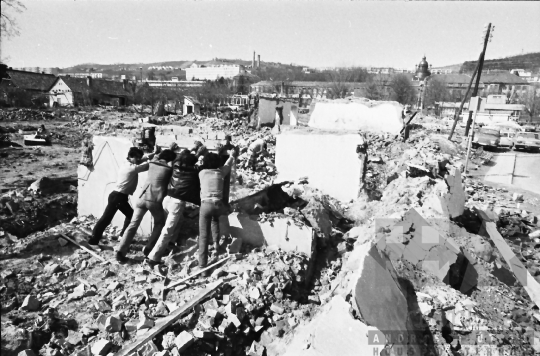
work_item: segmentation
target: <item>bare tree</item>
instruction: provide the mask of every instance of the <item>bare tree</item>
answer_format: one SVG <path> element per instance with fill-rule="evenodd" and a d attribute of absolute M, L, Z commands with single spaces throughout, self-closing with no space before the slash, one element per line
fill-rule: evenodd
<path fill-rule="evenodd" d="M 387 75 L 382 74 L 373 75 L 368 77 L 365 91 L 366 97 L 371 100 L 389 100 L 388 93 L 390 82 L 391 77 Z"/>
<path fill-rule="evenodd" d="M 529 123 L 532 123 L 533 117 L 540 115 L 540 90 L 533 86 L 532 86 L 526 95 L 524 95 L 519 98 L 519 102 L 525 106 L 525 110 L 529 116 Z"/>
<path fill-rule="evenodd" d="M 151 87 L 146 83 L 137 88 L 134 95 L 134 104 L 141 104 L 141 109 L 139 113 L 142 114 L 144 111 L 144 105 L 150 106 L 151 112 L 153 113 L 155 108 L 157 105 L 162 95 L 161 94 L 159 89 Z"/>
<path fill-rule="evenodd" d="M 17 22 L 13 16 L 10 12 L 18 13 L 22 13 L 23 10 L 26 10 L 26 8 L 21 1 L 17 0 L 1 0 L 1 8 L 2 6 L 1 15 L 0 28 L 1 32 L 0 36 L 8 39 L 19 35 L 20 33 L 19 28 Z"/>
<path fill-rule="evenodd" d="M 441 102 L 448 101 L 451 97 L 450 93 L 447 88 L 447 85 L 445 81 L 437 78 L 429 80 L 427 86 L 425 96 L 425 102 L 426 106 L 433 106 L 437 102 Z"/>
<path fill-rule="evenodd" d="M 391 99 L 396 101 L 404 105 L 414 103 L 416 95 L 415 90 L 412 85 L 411 80 L 406 76 L 402 74 L 396 74 L 392 79 L 389 84 L 389 85 L 392 90 Z"/>
<path fill-rule="evenodd" d="M 327 73 L 330 84 L 329 86 L 334 96 L 338 98 L 342 98 L 346 96 L 349 90 L 349 86 L 348 84 L 351 80 L 353 75 L 351 71 L 347 68 L 341 67 L 331 71 Z"/>

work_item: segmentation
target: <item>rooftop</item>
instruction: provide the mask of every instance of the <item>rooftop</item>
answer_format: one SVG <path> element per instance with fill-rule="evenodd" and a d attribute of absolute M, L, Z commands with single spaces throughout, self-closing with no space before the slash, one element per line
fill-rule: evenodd
<path fill-rule="evenodd" d="M 7 73 L 11 82 L 11 84 L 21 89 L 29 90 L 44 91 L 42 92 L 48 91 L 55 81 L 57 76 L 50 74 L 43 74 L 39 73 L 22 71 L 14 70 L 7 70 Z"/>

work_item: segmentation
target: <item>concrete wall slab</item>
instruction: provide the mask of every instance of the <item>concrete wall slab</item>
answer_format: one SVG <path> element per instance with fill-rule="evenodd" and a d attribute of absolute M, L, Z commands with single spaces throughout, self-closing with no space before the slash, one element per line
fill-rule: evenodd
<path fill-rule="evenodd" d="M 362 103 L 354 102 L 317 102 L 309 122 L 309 126 L 314 128 L 336 130 L 356 130 L 382 132 L 386 132 L 398 135 L 403 126 L 403 122 L 402 115 L 403 107 L 396 102 L 385 102 L 370 106 Z"/>
<path fill-rule="evenodd" d="M 109 194 L 114 190 L 118 171 L 121 165 L 125 162 L 129 148 L 132 147 L 132 142 L 128 138 L 95 136 L 93 139 L 94 147 L 93 153 L 94 165 L 91 170 L 84 166 L 79 166 L 78 173 L 78 216 L 92 215 L 97 218 L 101 216 L 107 204 Z M 144 218 L 138 231 L 141 236 L 148 236 L 151 232 L 151 215 L 148 213 Z M 139 173 L 138 188 L 134 194 L 130 199 L 130 203 L 133 207 L 134 198 L 139 196 L 143 185 L 146 179 L 147 172 Z M 124 216 L 121 212 L 117 212 L 113 220 L 112 224 L 119 227 L 123 226 Z"/>
<path fill-rule="evenodd" d="M 274 219 L 272 222 L 258 222 L 257 216 L 240 213 L 234 213 L 220 218 L 220 233 L 225 235 L 229 234 L 234 237 L 241 238 L 243 243 L 247 243 L 257 247 L 262 246 L 278 246 L 283 250 L 289 252 L 299 252 L 304 253 L 310 258 L 314 252 L 315 236 L 313 229 L 307 226 L 297 226 L 291 219 L 281 218 Z"/>
<path fill-rule="evenodd" d="M 276 164 L 278 175 L 276 182 L 292 180 L 307 176 L 310 186 L 317 188 L 323 192 L 340 200 L 347 201 L 357 198 L 360 191 L 363 166 L 363 162 L 356 152 L 357 146 L 364 143 L 363 139 L 359 134 L 331 132 L 316 130 L 287 130 L 276 136 Z"/>

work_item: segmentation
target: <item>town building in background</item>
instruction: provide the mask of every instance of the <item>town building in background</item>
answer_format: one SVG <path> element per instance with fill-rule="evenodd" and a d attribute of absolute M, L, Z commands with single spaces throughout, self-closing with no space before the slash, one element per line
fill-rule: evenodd
<path fill-rule="evenodd" d="M 239 64 L 232 64 L 213 60 L 202 64 L 194 63 L 189 67 L 185 69 L 186 73 L 186 80 L 216 80 L 222 78 L 227 79 L 231 79 L 239 74 L 245 70 L 244 66 Z"/>

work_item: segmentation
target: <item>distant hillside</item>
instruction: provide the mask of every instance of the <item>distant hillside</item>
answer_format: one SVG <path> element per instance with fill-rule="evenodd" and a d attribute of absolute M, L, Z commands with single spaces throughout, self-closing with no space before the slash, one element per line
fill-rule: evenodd
<path fill-rule="evenodd" d="M 122 63 L 108 64 L 86 63 L 62 69 L 63 72 L 77 72 L 86 71 L 91 68 L 96 72 L 117 72 L 130 71 L 139 72 L 141 67 L 143 68 L 143 72 L 147 71 L 149 67 L 158 66 L 171 66 L 176 69 L 184 69 L 195 62 L 201 64 L 209 63 L 222 62 L 225 64 L 239 64 L 247 66 L 251 66 L 251 60 L 248 61 L 239 59 L 227 59 L 215 58 L 211 60 L 189 60 L 167 61 L 148 63 Z"/>
<path fill-rule="evenodd" d="M 540 70 L 540 51 L 535 53 L 530 53 L 521 55 L 511 56 L 499 59 L 489 59 L 484 61 L 483 70 L 503 70 L 507 71 L 513 69 L 523 69 L 537 74 Z M 474 71 L 477 61 L 465 61 L 461 67 L 460 72 L 465 73 L 471 73 Z"/>
<path fill-rule="evenodd" d="M 450 70 L 454 72 L 458 72 L 460 69 L 462 65 L 461 62 L 460 64 L 456 64 L 443 66 L 434 66 L 433 69 L 437 69 Z"/>
<path fill-rule="evenodd" d="M 141 66 L 143 78 L 169 80 L 173 77 L 177 77 L 181 80 L 186 80 L 186 74 L 185 69 L 195 63 L 204 65 L 227 64 L 238 64 L 250 67 L 252 63 L 251 60 L 214 58 L 206 61 L 194 60 L 168 61 L 149 63 L 122 63 L 108 64 L 86 63 L 67 68 L 60 69 L 64 73 L 73 73 L 96 72 L 103 73 L 105 78 L 114 78 L 118 79 L 121 75 L 125 75 L 129 79 L 137 78 L 138 81 L 141 76 Z M 277 63 L 273 62 L 265 62 L 261 61 L 262 70 L 256 70 L 257 74 L 262 79 L 280 79 L 290 78 L 290 80 L 294 80 L 304 76 L 302 72 L 303 66 L 299 65 Z M 169 66 L 174 68 L 172 69 L 164 70 L 150 69 L 147 68 L 157 66 Z M 281 76 L 277 75 L 276 71 L 283 72 Z M 314 80 L 308 75 L 309 79 Z"/>

